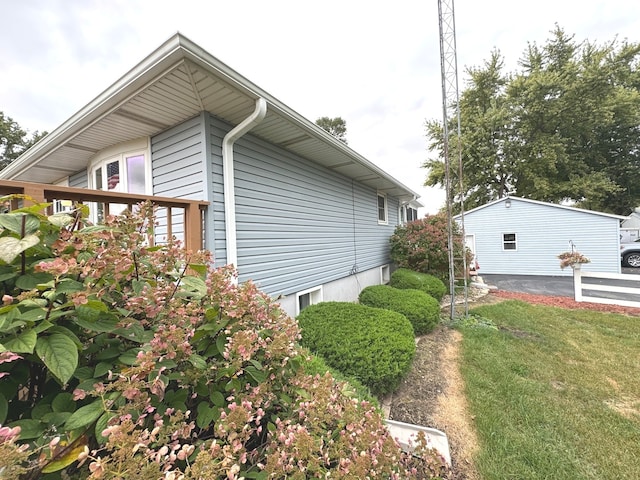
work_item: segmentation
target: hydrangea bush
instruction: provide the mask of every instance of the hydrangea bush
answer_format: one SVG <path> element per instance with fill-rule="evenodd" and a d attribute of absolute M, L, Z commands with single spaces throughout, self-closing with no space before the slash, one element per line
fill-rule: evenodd
<path fill-rule="evenodd" d="M 410 222 L 403 226 L 397 226 L 390 240 L 390 257 L 399 267 L 436 276 L 447 285 L 449 284 L 448 229 L 448 221 L 446 215 L 442 213 L 428 215 L 421 219 Z M 464 247 L 461 233 L 458 223 L 453 221 L 453 241 L 455 265 L 456 272 L 462 272 L 462 257 L 463 251 L 467 256 L 467 264 L 471 262 L 472 256 L 469 250 Z"/>
<path fill-rule="evenodd" d="M 3 297 L 0 312 L 0 476 L 4 478 L 209 479 L 272 478 L 422 478 L 448 474 L 440 459 L 423 444 L 418 457 L 404 455 L 384 428 L 382 419 L 372 404 L 350 397 L 346 387 L 329 376 L 304 374 L 305 357 L 300 354 L 298 324 L 250 282 L 237 285 L 232 268 L 213 269 L 210 254 L 187 252 L 176 242 L 151 247 L 148 240 L 154 220 L 152 206 L 143 204 L 136 212 L 109 219 L 104 226 L 82 226 L 87 212 L 42 216 L 43 204 L 0 215 L 0 283 Z"/>

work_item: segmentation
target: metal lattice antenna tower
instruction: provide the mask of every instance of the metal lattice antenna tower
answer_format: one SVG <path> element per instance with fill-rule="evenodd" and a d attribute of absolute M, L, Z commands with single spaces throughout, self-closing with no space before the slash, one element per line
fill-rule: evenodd
<path fill-rule="evenodd" d="M 460 214 L 460 224 L 464 246 L 465 239 L 462 176 L 461 134 L 458 84 L 454 4 L 454 0 L 438 0 L 442 89 L 443 115 L 443 150 L 445 169 L 446 204 L 448 223 L 448 239 L 450 290 L 451 294 L 450 315 L 452 320 L 455 316 L 455 266 L 453 228 L 454 224 L 453 215 L 453 207 L 456 197 L 452 180 L 451 169 L 455 163 L 451 161 L 451 139 L 453 135 L 457 135 L 457 164 L 459 184 Z M 467 267 L 466 256 L 463 251 L 462 259 L 464 284 L 464 302 L 465 316 L 468 316 L 468 300 Z M 452 133 L 449 125 L 452 120 L 456 121 L 457 127 L 456 131 Z"/>

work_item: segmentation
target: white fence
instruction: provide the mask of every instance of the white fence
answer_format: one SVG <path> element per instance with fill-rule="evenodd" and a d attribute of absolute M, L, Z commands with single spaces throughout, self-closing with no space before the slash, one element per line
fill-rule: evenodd
<path fill-rule="evenodd" d="M 640 308 L 640 275 L 593 272 L 584 272 L 577 266 L 573 269 L 574 275 L 574 297 L 577 302 L 589 302 L 616 305 Z M 596 295 L 592 294 L 588 295 L 583 293 L 584 291 L 593 292 L 605 292 Z M 587 279 L 596 279 L 595 283 Z"/>

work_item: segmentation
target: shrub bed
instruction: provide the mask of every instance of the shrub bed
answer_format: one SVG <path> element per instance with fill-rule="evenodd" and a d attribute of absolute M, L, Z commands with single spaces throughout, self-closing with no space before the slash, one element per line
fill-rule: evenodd
<path fill-rule="evenodd" d="M 415 351 L 413 328 L 405 316 L 396 312 L 345 302 L 325 302 L 304 308 L 298 317 L 302 335 L 301 343 L 324 358 L 327 364 L 347 375 L 353 376 L 371 389 L 374 394 L 382 395 L 393 391 L 410 368 Z"/>
<path fill-rule="evenodd" d="M 420 290 L 410 289 L 399 289 L 386 285 L 375 285 L 364 288 L 359 296 L 360 303 L 371 307 L 387 309 L 403 314 L 411 323 L 413 327 L 415 335 L 421 335 L 432 331 L 439 321 L 440 313 L 440 306 L 438 301 L 430 295 Z"/>
<path fill-rule="evenodd" d="M 43 204 L 0 215 L 0 287 L 3 291 L 0 321 L 0 477 L 9 479 L 141 479 L 338 478 L 425 478 L 418 472 L 428 468 L 431 477 L 440 475 L 439 459 L 424 448 L 420 457 L 426 459 L 414 470 L 415 458 L 401 452 L 372 403 L 355 401 L 331 375 L 307 375 L 303 368 L 306 358 L 298 346 L 299 326 L 251 282 L 236 285 L 232 268 L 213 269 L 211 255 L 188 252 L 175 243 L 150 247 L 146 241 L 148 230 L 155 222 L 150 204 L 108 221 L 106 225 L 84 227 L 86 210 L 47 217 L 41 214 Z"/>
<path fill-rule="evenodd" d="M 389 285 L 395 288 L 402 289 L 414 289 L 423 291 L 435 298 L 439 302 L 447 291 L 445 284 L 438 278 L 432 275 L 417 272 L 404 268 L 400 268 L 392 273 L 390 280 Z"/>

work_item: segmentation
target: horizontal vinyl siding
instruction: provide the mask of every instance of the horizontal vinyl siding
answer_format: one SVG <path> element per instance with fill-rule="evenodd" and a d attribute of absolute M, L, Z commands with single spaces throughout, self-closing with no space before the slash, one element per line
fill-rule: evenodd
<path fill-rule="evenodd" d="M 69 187 L 80 188 L 88 188 L 88 174 L 86 169 L 69 176 L 68 181 Z"/>
<path fill-rule="evenodd" d="M 353 273 L 388 263 L 388 241 L 397 220 L 397 200 L 388 197 L 389 213 L 389 225 L 377 225 L 377 192 L 336 173 L 247 135 L 238 141 L 235 148 L 237 241 L 240 281 L 251 279 L 270 295 L 290 294 L 348 276 Z"/>
<path fill-rule="evenodd" d="M 577 246 L 577 250 L 590 258 L 591 263 L 585 266 L 585 271 L 618 272 L 620 268 L 620 260 L 618 245 L 619 231 L 617 219 L 593 214 L 526 202 L 511 199 L 511 208 L 506 208 L 502 202 L 465 214 L 465 233 L 475 235 L 475 246 L 481 274 L 572 275 L 571 269 L 560 269 L 557 255 L 570 250 L 569 240 Z M 515 233 L 517 237 L 517 251 L 503 251 L 502 238 L 503 233 Z"/>
<path fill-rule="evenodd" d="M 203 168 L 204 145 L 202 143 L 202 117 L 196 117 L 180 124 L 156 136 L 151 139 L 152 176 L 153 194 L 157 196 L 202 200 L 206 198 L 205 191 L 205 175 Z M 167 240 L 167 209 L 158 209 L 157 216 L 156 240 L 161 243 Z M 172 209 L 172 235 L 179 239 L 183 239 L 183 230 L 184 216 L 181 209 Z"/>

